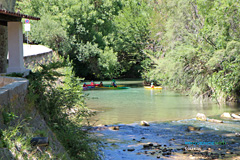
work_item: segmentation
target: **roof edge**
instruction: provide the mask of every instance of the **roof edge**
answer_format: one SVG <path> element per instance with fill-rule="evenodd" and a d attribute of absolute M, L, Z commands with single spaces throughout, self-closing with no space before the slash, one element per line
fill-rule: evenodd
<path fill-rule="evenodd" d="M 40 20 L 40 18 L 38 17 L 31 16 L 27 15 L 14 12 L 8 11 L 4 9 L 0 9 L 0 14 L 8 15 L 11 16 L 21 18 L 25 18 L 35 20 Z"/>

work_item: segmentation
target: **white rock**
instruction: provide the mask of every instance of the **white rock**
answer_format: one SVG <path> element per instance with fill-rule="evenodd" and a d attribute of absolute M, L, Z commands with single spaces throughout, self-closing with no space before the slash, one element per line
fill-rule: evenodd
<path fill-rule="evenodd" d="M 198 113 L 196 117 L 196 119 L 202 121 L 206 121 L 207 119 L 208 118 L 204 115 L 206 114 Z"/>
<path fill-rule="evenodd" d="M 150 124 L 146 121 L 141 121 L 140 125 L 143 126 L 150 126 Z"/>
<path fill-rule="evenodd" d="M 231 114 L 232 117 L 236 119 L 240 119 L 240 116 L 239 116 L 235 114 Z"/>
<path fill-rule="evenodd" d="M 231 113 L 224 112 L 221 116 L 221 117 L 226 118 L 232 118 L 230 114 Z"/>

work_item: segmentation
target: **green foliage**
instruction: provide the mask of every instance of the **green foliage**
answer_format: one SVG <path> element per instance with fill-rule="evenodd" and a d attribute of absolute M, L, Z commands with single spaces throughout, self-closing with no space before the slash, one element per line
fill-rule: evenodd
<path fill-rule="evenodd" d="M 3 111 L 2 113 L 4 124 L 7 124 L 11 121 L 17 118 L 19 116 L 17 116 L 12 112 L 7 112 Z"/>
<path fill-rule="evenodd" d="M 162 20 L 160 21 L 154 20 L 150 27 L 158 30 L 153 31 L 156 34 L 151 36 L 153 42 L 149 44 L 150 48 L 154 46 L 153 53 L 148 52 L 148 57 L 154 62 L 146 68 L 147 72 L 143 72 L 143 77 L 147 80 L 156 80 L 163 85 L 167 85 L 173 88 L 183 90 L 188 90 L 197 97 L 211 97 L 223 101 L 227 100 L 231 101 L 236 99 L 240 95 L 239 90 L 239 65 L 239 35 L 240 29 L 238 24 L 239 22 L 238 2 L 234 0 L 230 0 L 226 1 L 222 0 L 210 1 L 199 0 L 197 1 L 191 0 L 167 1 L 163 0 L 154 8 L 155 14 L 152 14 Z M 158 54 L 161 53 L 161 58 Z"/>
<path fill-rule="evenodd" d="M 67 60 L 59 59 L 54 62 L 47 65 L 40 65 L 37 70 L 29 75 L 29 92 L 33 95 L 39 95 L 35 97 L 35 104 L 38 109 L 41 113 L 47 122 L 70 155 L 72 159 L 99 159 L 101 155 L 97 154 L 98 149 L 100 143 L 96 139 L 88 137 L 87 133 L 81 130 L 82 120 L 86 119 L 93 114 L 85 107 L 84 98 L 82 91 L 81 79 L 75 77 L 72 71 L 72 64 Z"/>
<path fill-rule="evenodd" d="M 24 130 L 26 130 L 27 126 L 25 125 L 27 124 L 22 121 L 23 122 L 19 122 L 15 125 L 9 125 L 5 130 L 1 130 L 0 139 L 0 148 L 3 147 L 9 149 L 14 156 L 14 159 L 37 159 L 41 160 L 50 159 L 54 159 L 56 157 L 52 157 L 50 158 L 50 155 L 46 152 L 41 152 L 36 148 L 31 146 L 30 141 L 33 136 L 33 134 L 29 132 L 26 133 Z"/>
<path fill-rule="evenodd" d="M 144 59 L 141 50 L 145 48 L 145 42 L 150 35 L 148 25 L 150 23 L 149 18 L 149 14 L 150 8 L 145 1 L 136 1 L 129 0 L 125 1 L 121 0 L 99 0 L 95 1 L 91 0 L 80 1 L 72 0 L 24 0 L 17 3 L 17 8 L 27 14 L 40 17 L 42 19 L 38 22 L 31 22 L 32 26 L 32 30 L 29 38 L 32 42 L 39 43 L 49 46 L 66 57 L 69 56 L 73 63 L 75 74 L 80 77 L 85 77 L 89 79 L 97 78 L 99 79 L 116 77 L 128 71 L 131 73 L 139 72 L 141 70 L 140 61 Z M 103 65 L 106 60 L 105 55 L 100 54 L 108 54 L 111 58 L 111 60 Z M 109 47 L 109 51 L 105 50 Z M 116 58 L 119 63 L 116 63 Z M 131 69 L 136 68 L 135 71 Z"/>

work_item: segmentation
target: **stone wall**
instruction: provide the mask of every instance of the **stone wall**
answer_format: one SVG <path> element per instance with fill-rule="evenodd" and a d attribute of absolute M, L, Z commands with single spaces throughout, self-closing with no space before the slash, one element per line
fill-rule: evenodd
<path fill-rule="evenodd" d="M 27 92 L 28 80 L 23 78 L 4 77 L 3 77 L 0 77 L 0 106 L 12 104 L 13 105 L 17 105 L 14 107 L 20 107 L 18 106 L 24 103 L 24 98 Z"/>
<path fill-rule="evenodd" d="M 54 57 L 53 52 L 54 51 L 48 51 L 50 52 L 41 53 L 34 55 L 28 56 L 24 56 L 24 66 L 28 69 L 33 69 L 36 65 L 41 64 L 45 64 L 52 61 L 53 57 Z"/>
<path fill-rule="evenodd" d="M 52 155 L 63 157 L 58 159 L 67 159 L 65 160 L 71 159 L 55 135 L 48 126 L 45 121 L 39 113 L 35 106 L 33 102 L 33 97 L 26 96 L 29 82 L 27 79 L 21 78 L 8 77 L 0 76 L 0 130 L 4 130 L 7 129 L 8 125 L 4 123 L 3 112 L 12 113 L 18 117 L 17 119 L 10 122 L 12 124 L 17 124 L 24 121 L 28 129 L 26 134 L 31 133 L 37 137 L 42 136 L 38 133 L 45 133 L 49 140 L 49 149 Z M 0 148 L 0 159 L 14 159 L 11 151 L 6 148 Z"/>

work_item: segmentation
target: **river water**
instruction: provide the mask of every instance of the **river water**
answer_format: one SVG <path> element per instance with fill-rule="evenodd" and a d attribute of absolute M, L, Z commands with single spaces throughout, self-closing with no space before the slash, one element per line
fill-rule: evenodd
<path fill-rule="evenodd" d="M 201 102 L 193 99 L 187 96 L 171 91 L 163 89 L 164 90 L 149 90 L 145 89 L 142 85 L 142 81 L 118 81 L 117 83 L 121 85 L 130 86 L 132 87 L 128 89 L 116 90 L 96 90 L 86 91 L 83 93 L 89 94 L 87 101 L 87 106 L 91 109 L 99 111 L 97 115 L 93 118 L 98 121 L 96 124 L 127 124 L 136 122 L 144 120 L 147 121 L 167 121 L 187 119 L 193 118 L 199 113 L 203 113 L 207 116 L 216 116 L 220 115 L 224 112 L 238 112 L 240 108 L 236 105 L 230 105 L 232 106 L 223 105 L 219 106 L 217 103 L 211 102 Z M 109 84 L 111 83 L 105 80 L 104 84 Z"/>
<path fill-rule="evenodd" d="M 97 115 L 90 119 L 91 124 L 95 126 L 93 133 L 97 136 L 104 142 L 104 149 L 102 147 L 103 159 L 110 160 L 120 160 L 124 159 L 129 160 L 147 159 L 145 160 L 162 159 L 214 159 L 218 158 L 223 159 L 240 159 L 240 138 L 234 133 L 240 133 L 240 122 L 232 119 L 223 119 L 219 118 L 222 113 L 226 112 L 240 114 L 240 106 L 234 105 L 219 105 L 215 102 L 207 101 L 203 102 L 195 100 L 190 97 L 166 89 L 160 90 L 146 90 L 142 85 L 142 81 L 117 81 L 117 85 L 123 85 L 132 87 L 128 89 L 116 90 L 97 90 L 83 91 L 87 96 L 86 104 L 89 108 L 97 111 Z M 203 113 L 209 118 L 221 119 L 224 123 L 213 123 L 206 121 L 199 121 L 195 118 L 198 113 Z M 185 145 L 193 142 L 204 143 L 213 143 L 224 142 L 224 145 Z M 141 120 L 148 121 L 151 125 L 147 127 L 138 125 Z M 189 126 L 195 127 L 197 129 L 190 132 Z M 155 145 L 151 147 L 143 147 L 149 144 Z M 110 84 L 110 81 L 105 81 L 104 84 Z M 118 127 L 117 131 L 111 127 Z M 193 149 L 196 151 L 191 151 Z"/>

